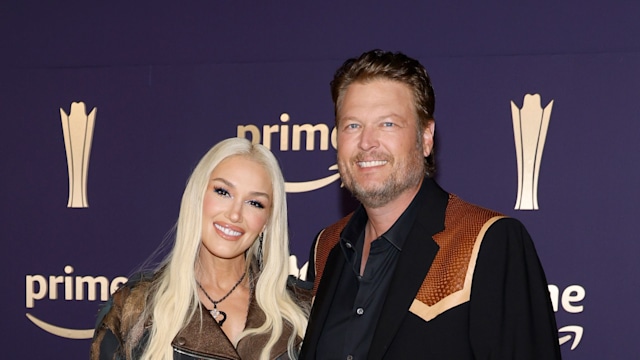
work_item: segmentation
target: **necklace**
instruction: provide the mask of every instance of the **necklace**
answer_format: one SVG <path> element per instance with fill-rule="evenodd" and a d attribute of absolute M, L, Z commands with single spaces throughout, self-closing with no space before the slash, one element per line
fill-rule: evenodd
<path fill-rule="evenodd" d="M 227 317 L 226 313 L 217 309 L 217 305 L 226 299 L 237 287 L 244 279 L 246 275 L 246 271 L 229 291 L 226 295 L 224 295 L 221 299 L 216 301 L 212 299 L 204 289 L 198 280 L 197 283 L 200 289 L 204 294 L 207 298 L 207 299 L 213 303 L 214 307 L 213 309 L 209 311 L 214 320 L 221 326 L 222 326 L 225 321 Z M 219 321 L 218 316 L 223 316 Z"/>

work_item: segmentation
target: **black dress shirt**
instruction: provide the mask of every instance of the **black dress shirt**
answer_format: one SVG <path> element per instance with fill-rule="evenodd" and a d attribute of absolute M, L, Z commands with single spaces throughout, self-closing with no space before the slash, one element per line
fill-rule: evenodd
<path fill-rule="evenodd" d="M 415 220 L 417 207 L 415 198 L 390 229 L 372 242 L 369 254 L 362 277 L 360 271 L 364 240 L 365 226 L 369 218 L 361 205 L 343 230 L 339 244 L 346 261 L 341 273 L 336 293 L 341 294 L 332 300 L 331 309 L 320 336 L 316 355 L 318 359 L 330 359 L 353 360 L 366 359 L 377 323 L 386 297 L 387 291 L 403 245 Z"/>

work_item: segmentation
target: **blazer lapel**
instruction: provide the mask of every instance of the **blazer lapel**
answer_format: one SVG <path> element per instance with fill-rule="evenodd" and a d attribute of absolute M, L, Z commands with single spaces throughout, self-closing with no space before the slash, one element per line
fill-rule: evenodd
<path fill-rule="evenodd" d="M 322 277 L 313 304 L 311 313 L 309 318 L 309 322 L 303 343 L 300 355 L 300 359 L 315 359 L 315 351 L 318 345 L 320 330 L 322 330 L 330 309 L 331 305 L 341 273 L 345 263 L 344 258 L 340 253 L 340 248 L 337 244 L 331 251 L 327 259 Z"/>
<path fill-rule="evenodd" d="M 367 359 L 382 359 L 387 349 L 394 338 L 430 268 L 439 248 L 431 236 L 444 230 L 444 218 L 449 195 L 443 190 L 431 179 L 424 179 L 423 188 L 418 194 L 416 200 L 420 201 L 422 205 L 419 210 L 411 231 L 403 246 L 377 325 Z"/>

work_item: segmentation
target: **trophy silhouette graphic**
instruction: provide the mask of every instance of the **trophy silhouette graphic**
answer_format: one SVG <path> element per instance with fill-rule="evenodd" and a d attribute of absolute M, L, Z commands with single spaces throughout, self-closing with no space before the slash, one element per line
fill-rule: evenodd
<path fill-rule="evenodd" d="M 518 175 L 518 192 L 515 207 L 516 210 L 538 210 L 537 190 L 541 161 L 553 104 L 553 100 L 543 109 L 541 106 L 540 94 L 526 94 L 523 101 L 523 105 L 521 109 L 511 100 L 511 106 L 516 154 Z"/>
<path fill-rule="evenodd" d="M 72 102 L 70 112 L 68 116 L 62 108 L 60 108 L 60 113 L 64 138 L 67 161 L 69 188 L 69 193 L 67 207 L 72 208 L 84 208 L 88 207 L 87 191 L 87 181 L 89 160 L 93 134 L 95 119 L 97 108 L 94 107 L 90 114 L 86 115 L 86 108 L 84 102 Z"/>

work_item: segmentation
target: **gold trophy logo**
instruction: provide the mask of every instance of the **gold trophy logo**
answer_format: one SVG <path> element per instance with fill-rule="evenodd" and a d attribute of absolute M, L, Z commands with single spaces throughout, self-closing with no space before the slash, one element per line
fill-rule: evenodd
<path fill-rule="evenodd" d="M 86 109 L 84 102 L 72 102 L 69 116 L 61 107 L 60 113 L 64 138 L 67 161 L 69 188 L 69 193 L 67 207 L 72 208 L 88 208 L 87 189 L 87 183 L 89 160 L 97 108 L 94 107 L 91 112 L 87 116 Z"/>
<path fill-rule="evenodd" d="M 537 190 L 541 161 L 553 104 L 552 99 L 543 110 L 541 106 L 541 99 L 539 94 L 526 94 L 524 98 L 522 108 L 518 108 L 512 100 L 511 105 L 518 174 L 518 192 L 515 207 L 516 210 L 538 210 Z"/>

